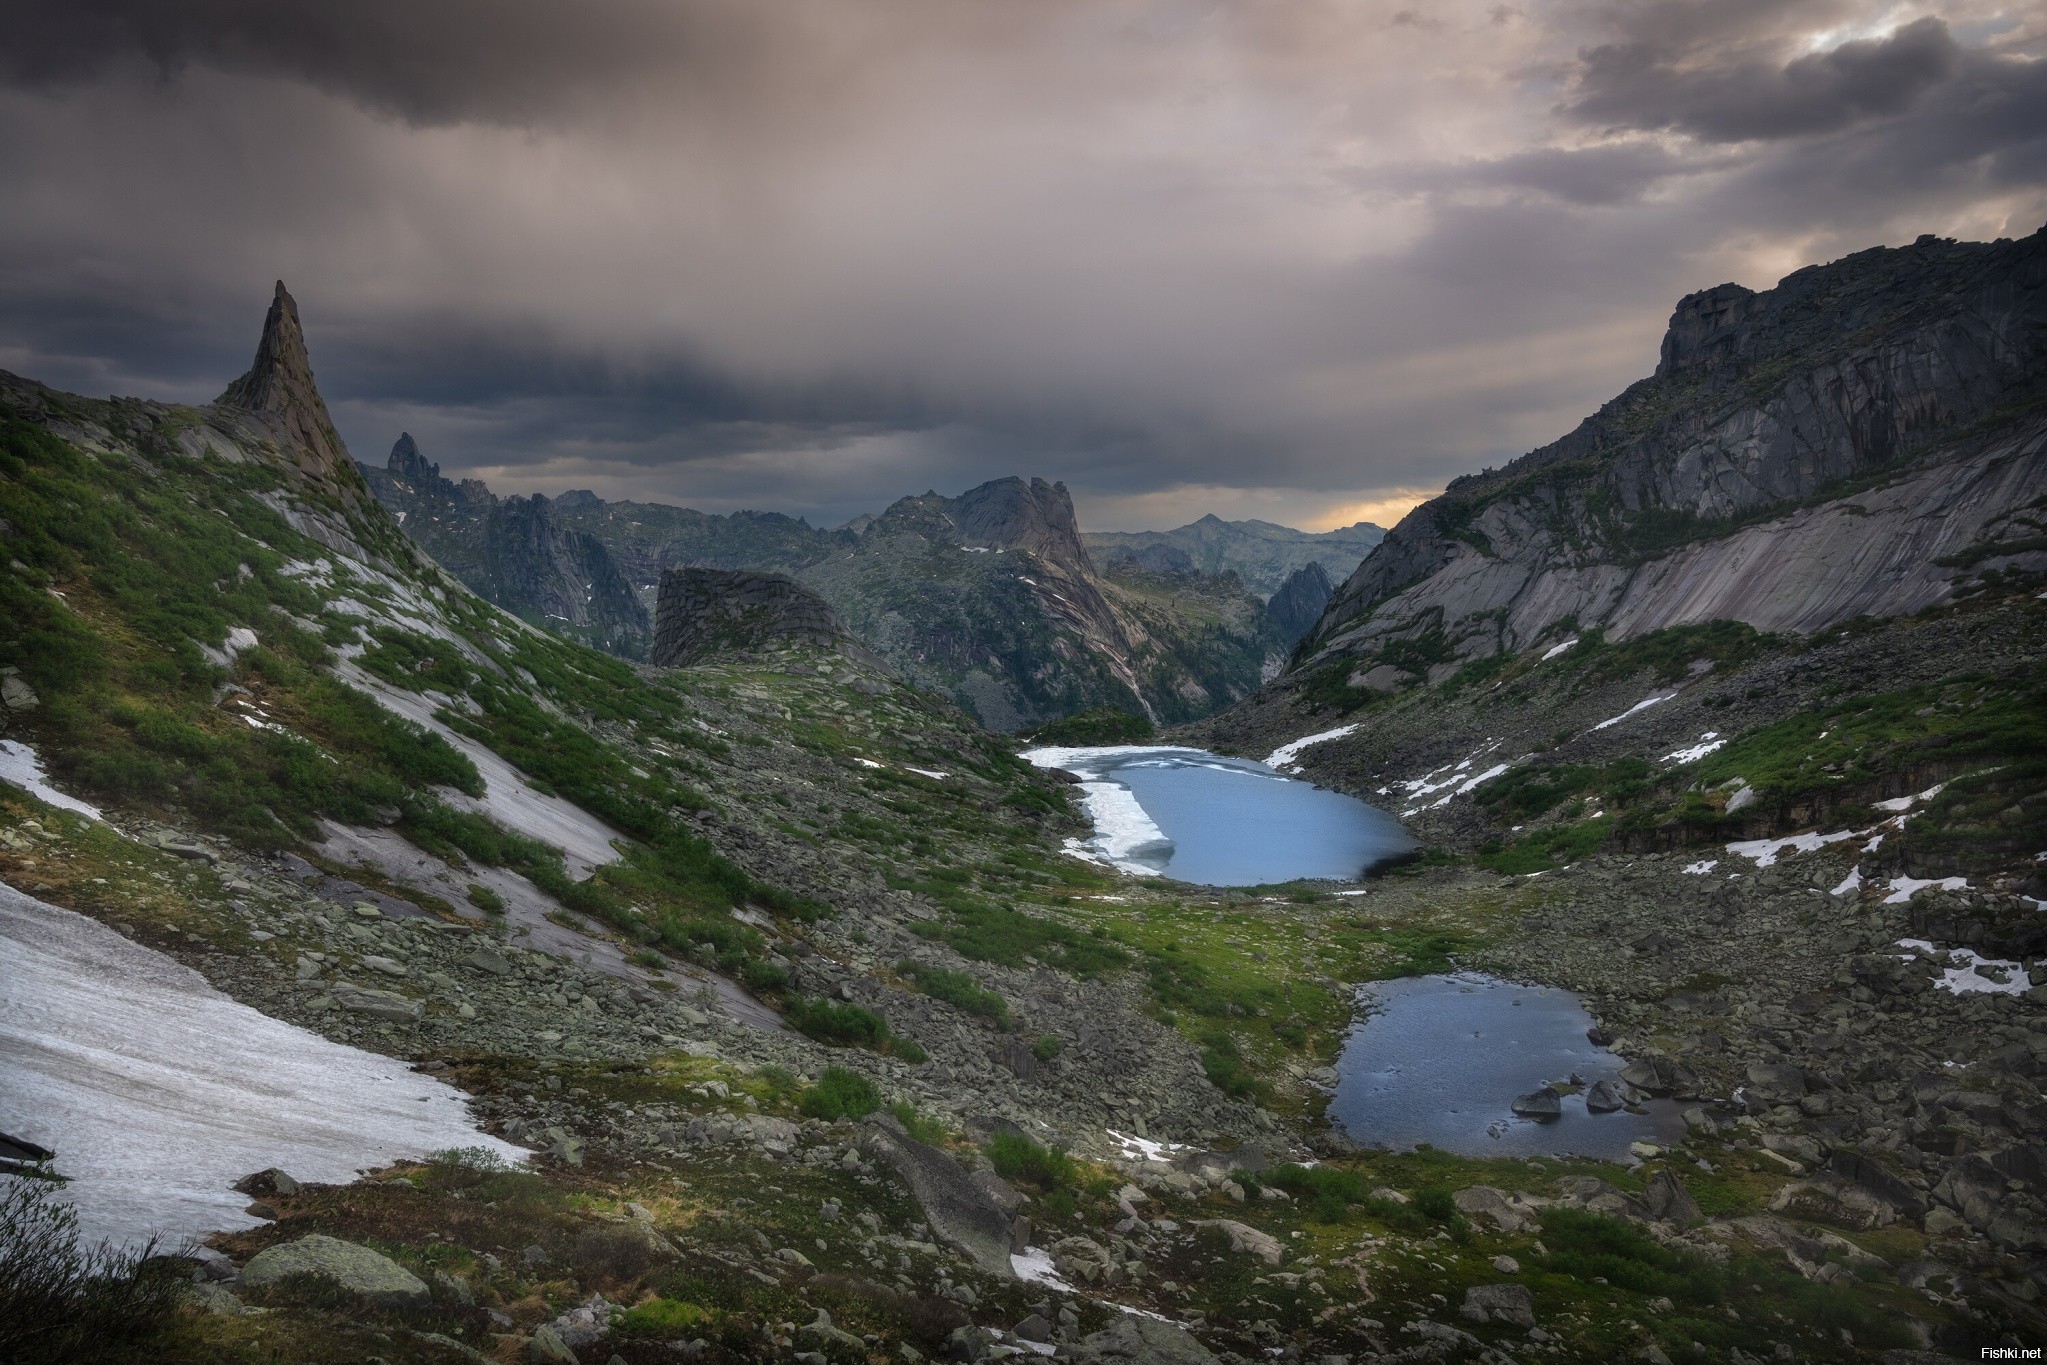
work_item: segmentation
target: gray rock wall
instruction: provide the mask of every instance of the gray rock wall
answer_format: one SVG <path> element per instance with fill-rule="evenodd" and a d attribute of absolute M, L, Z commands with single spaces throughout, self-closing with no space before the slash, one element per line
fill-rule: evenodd
<path fill-rule="evenodd" d="M 689 568 L 665 571 L 660 581 L 651 662 L 658 666 L 683 666 L 723 652 L 752 650 L 786 642 L 832 647 L 849 638 L 835 611 L 820 596 L 785 575 L 752 571 Z"/>
<path fill-rule="evenodd" d="M 1711 619 L 1742 620 L 1760 629 L 1811 632 L 1858 615 L 1905 615 L 1943 600 L 1971 570 L 2047 565 L 2020 513 L 2047 488 L 2047 423 L 2039 415 L 2047 357 L 2047 229 L 2019 242 L 1972 244 L 1928 240 L 1799 271 L 1763 294 L 1725 285 L 1684 299 L 1673 316 L 1658 369 L 1561 440 L 1496 471 L 1455 481 L 1443 496 L 1413 511 L 1338 590 L 1310 636 L 1310 658 L 1376 655 L 1391 641 L 1440 629 L 1461 660 L 1523 649 L 1566 617 L 1619 638 Z"/>

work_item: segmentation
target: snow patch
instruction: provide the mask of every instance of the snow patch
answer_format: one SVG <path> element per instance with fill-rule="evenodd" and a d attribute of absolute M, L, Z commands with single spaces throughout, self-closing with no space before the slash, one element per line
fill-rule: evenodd
<path fill-rule="evenodd" d="M 1709 731 L 1703 734 L 1698 742 L 1691 746 L 1677 750 L 1664 756 L 1664 761 L 1682 764 L 1698 761 L 1721 748 L 1727 742 L 1718 736 L 1718 732 Z"/>
<path fill-rule="evenodd" d="M 50 786 L 47 774 L 35 750 L 21 741 L 0 741 L 0 779 L 24 790 L 46 804 L 100 820 L 104 818 L 98 809 Z"/>
<path fill-rule="evenodd" d="M 1572 637 L 1549 648 L 1541 657 L 1540 661 L 1545 662 L 1549 661 L 1568 651 L 1580 642 L 1578 637 Z"/>
<path fill-rule="evenodd" d="M 1267 766 L 1279 770 L 1290 769 L 1297 765 L 1299 754 L 1306 748 L 1348 736 L 1361 728 L 1359 723 L 1353 723 L 1322 732 L 1302 737 L 1277 748 L 1263 760 Z"/>
<path fill-rule="evenodd" d="M 435 715 L 437 699 L 443 705 L 449 700 L 396 689 L 347 658 L 332 670 L 343 681 L 368 693 L 387 709 L 434 732 L 472 760 L 486 784 L 486 794 L 479 799 L 451 789 L 439 789 L 437 795 L 450 806 L 487 816 L 510 830 L 562 850 L 568 875 L 578 880 L 588 878 L 597 867 L 620 859 L 612 841 L 623 837 L 574 803 L 533 790 L 516 767 L 481 743 L 446 726 Z"/>
<path fill-rule="evenodd" d="M 1943 979 L 1934 983 L 1936 988 L 1958 994 L 1973 993 L 2024 995 L 2032 988 L 2028 972 L 2018 961 L 1985 958 L 1965 946 L 1942 951 L 1925 939 L 1900 939 L 1897 945 L 1960 965 L 1943 967 Z"/>
<path fill-rule="evenodd" d="M 1946 784 L 1935 785 L 1921 792 L 1873 803 L 1871 808 L 1892 813 L 1902 813 L 1908 810 L 1916 803 L 1931 800 L 1941 792 Z"/>
<path fill-rule="evenodd" d="M 886 765 L 876 761 L 862 757 L 856 757 L 855 761 L 862 766 L 876 770 L 883 769 Z"/>
<path fill-rule="evenodd" d="M 236 1002 L 210 987 L 198 973 L 95 922 L 0 885 L 0 958 L 9 963 L 0 1006 L 0 1108 L 10 1131 L 57 1151 L 56 1169 L 71 1178 L 62 1195 L 77 1208 L 83 1241 L 134 1245 L 157 1233 L 169 1244 L 259 1224 L 231 1183 L 252 1171 L 279 1166 L 304 1182 L 349 1183 L 360 1171 L 454 1147 L 481 1147 L 514 1161 L 528 1153 L 481 1131 L 470 1121 L 462 1091 L 411 1071 L 404 1062 L 334 1043 Z"/>
<path fill-rule="evenodd" d="M 1775 839 L 1764 839 L 1731 843 L 1725 846 L 1727 853 L 1750 858 L 1758 869 L 1771 867 L 1785 851 L 1808 853 L 1828 845 L 1856 837 L 1856 832 L 1840 831 L 1827 834 L 1807 833 Z"/>
<path fill-rule="evenodd" d="M 1596 731 L 1612 727 L 1647 709 L 1672 699 L 1677 694 L 1673 692 L 1649 697 L 1638 703 L 1619 715 L 1598 723 L 1592 728 Z"/>
<path fill-rule="evenodd" d="M 1058 1273 L 1048 1251 L 1031 1246 L 1023 1252 L 1011 1254 L 1010 1259 L 1013 1271 L 1019 1279 L 1027 1282 L 1040 1283 L 1067 1293 L 1080 1293 L 1078 1289 L 1063 1279 Z"/>
<path fill-rule="evenodd" d="M 1843 881 L 1831 889 L 1830 894 L 1834 896 L 1853 895 L 1859 891 L 1864 881 L 1859 865 L 1852 869 Z"/>
<path fill-rule="evenodd" d="M 1172 1153 L 1186 1150 L 1186 1145 L 1125 1134 L 1117 1130 L 1107 1129 L 1106 1133 L 1117 1146 L 1120 1154 L 1124 1160 L 1170 1161 Z"/>
<path fill-rule="evenodd" d="M 1714 859 L 1695 862 L 1684 867 L 1681 871 L 1686 874 L 1699 875 L 1709 874 L 1718 866 L 1719 860 Z"/>
<path fill-rule="evenodd" d="M 1921 891 L 1929 888 L 1941 890 L 1961 890 L 1970 888 L 1967 878 L 1961 876 L 1932 879 L 1922 879 L 1900 876 L 1891 878 L 1887 884 L 1892 894 L 1885 897 L 1883 904 L 1902 904 Z"/>
<path fill-rule="evenodd" d="M 935 780 L 944 780 L 949 777 L 949 773 L 906 766 L 905 770 Z"/>

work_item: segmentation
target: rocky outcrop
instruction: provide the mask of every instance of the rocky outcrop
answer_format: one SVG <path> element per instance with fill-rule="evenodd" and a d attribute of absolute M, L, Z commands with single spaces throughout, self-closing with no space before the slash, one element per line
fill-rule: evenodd
<path fill-rule="evenodd" d="M 325 491 L 358 506 L 364 501 L 362 482 L 316 386 L 295 301 L 279 280 L 251 369 L 228 386 L 215 405 L 239 415 L 263 437 L 269 438 L 306 478 Z"/>
<path fill-rule="evenodd" d="M 1312 561 L 1288 577 L 1267 603 L 1267 612 L 1284 643 L 1290 648 L 1299 642 L 1317 622 L 1334 591 L 1334 586 L 1320 561 Z"/>
<path fill-rule="evenodd" d="M 832 647 L 851 640 L 833 609 L 822 598 L 786 575 L 700 568 L 671 570 L 661 578 L 654 643 L 650 661 L 658 666 L 684 666 L 726 653 L 754 651 L 785 643 Z"/>
<path fill-rule="evenodd" d="M 1006 1279 L 1015 1277 L 1010 1259 L 1012 1220 L 948 1153 L 912 1138 L 894 1118 L 885 1115 L 871 1119 L 863 1143 L 871 1154 L 894 1169 L 918 1202 L 938 1239 L 968 1255 L 984 1272 Z"/>
<path fill-rule="evenodd" d="M 1727 284 L 1684 299 L 1672 317 L 1657 370 L 1561 440 L 1496 471 L 1461 479 L 1403 520 L 1337 592 L 1307 641 L 1300 664 L 1374 661 L 1396 647 L 1444 665 L 1526 648 L 1559 623 L 1623 638 L 1674 625 L 1732 618 L 1765 630 L 1810 633 L 1849 618 L 1906 614 L 1949 598 L 1959 580 L 1995 567 L 2047 567 L 2047 544 L 2024 510 L 2047 490 L 2047 234 L 1984 245 L 1923 238 L 1908 248 L 1872 250 L 1793 274 L 1763 294 Z"/>

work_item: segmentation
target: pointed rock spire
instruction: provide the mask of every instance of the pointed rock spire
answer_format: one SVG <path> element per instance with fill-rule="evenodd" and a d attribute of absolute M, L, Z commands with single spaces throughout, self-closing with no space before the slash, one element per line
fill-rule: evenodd
<path fill-rule="evenodd" d="M 218 406 L 238 409 L 254 417 L 303 473 L 341 492 L 361 483 L 315 383 L 295 302 L 280 279 L 277 285 L 251 369 L 231 384 L 218 400 Z"/>

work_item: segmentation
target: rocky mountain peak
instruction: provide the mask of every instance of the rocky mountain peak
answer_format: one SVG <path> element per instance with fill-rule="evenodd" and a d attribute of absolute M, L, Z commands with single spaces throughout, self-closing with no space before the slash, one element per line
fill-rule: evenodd
<path fill-rule="evenodd" d="M 387 470 L 413 484 L 430 484 L 440 479 L 440 465 L 426 461 L 410 433 L 402 433 L 393 446 L 387 461 Z"/>
<path fill-rule="evenodd" d="M 1755 308 L 1759 294 L 1738 284 L 1726 283 L 1681 298 L 1673 313 L 1662 344 L 1656 376 L 1667 377 L 1688 370 L 1712 366 L 1722 358 L 1725 343 Z"/>
<path fill-rule="evenodd" d="M 293 462 L 299 471 L 327 489 L 355 497 L 363 486 L 316 385 L 295 301 L 280 279 L 276 286 L 252 367 L 224 390 L 216 405 L 244 412 Z"/>
<path fill-rule="evenodd" d="M 1071 497 L 1065 485 L 1034 477 L 1027 483 L 1021 478 L 1013 476 L 981 484 L 951 501 L 950 517 L 967 543 L 1028 550 L 1073 572 L 1093 574 L 1093 566 L 1080 537 Z"/>

